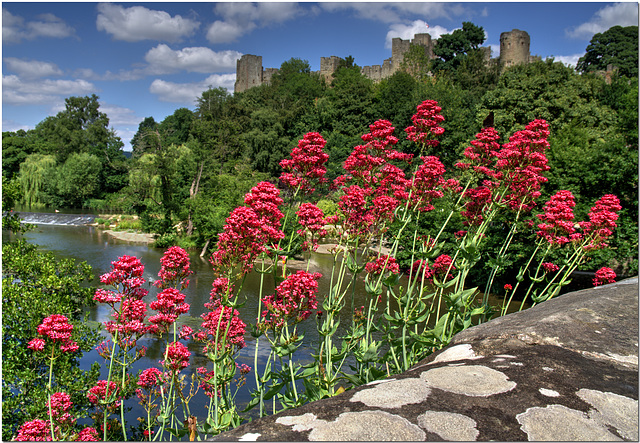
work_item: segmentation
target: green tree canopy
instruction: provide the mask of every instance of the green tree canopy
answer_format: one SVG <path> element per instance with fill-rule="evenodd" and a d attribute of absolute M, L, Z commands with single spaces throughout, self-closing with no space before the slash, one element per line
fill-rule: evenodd
<path fill-rule="evenodd" d="M 629 77 L 638 77 L 638 55 L 639 45 L 638 26 L 630 26 L 626 27 L 618 26 L 614 26 L 603 33 L 598 33 L 594 35 L 586 49 L 585 55 L 579 59 L 576 68 L 579 72 L 588 72 L 604 70 L 610 65 L 618 68 L 620 74 Z"/>
<path fill-rule="evenodd" d="M 432 71 L 456 69 L 469 52 L 478 49 L 485 39 L 484 29 L 469 22 L 463 22 L 463 27 L 454 31 L 450 34 L 446 34 L 437 39 L 434 48 L 434 54 L 435 58 L 432 63 Z"/>

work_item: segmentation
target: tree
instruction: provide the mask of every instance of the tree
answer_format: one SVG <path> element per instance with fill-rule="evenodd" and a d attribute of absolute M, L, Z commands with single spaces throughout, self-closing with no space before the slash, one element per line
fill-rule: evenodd
<path fill-rule="evenodd" d="M 146 117 L 139 125 L 138 129 L 131 141 L 132 150 L 133 154 L 132 153 L 133 158 L 137 158 L 141 156 L 155 145 L 148 140 L 148 135 L 155 132 L 158 128 L 158 124 L 153 117 Z"/>
<path fill-rule="evenodd" d="M 51 171 L 55 172 L 56 161 L 53 155 L 35 154 L 30 154 L 20 166 L 20 170 L 18 180 L 21 186 L 23 193 L 23 203 L 29 207 L 46 204 L 46 199 L 42 195 L 47 185 L 47 179 L 51 177 Z M 49 186 L 55 186 L 53 183 Z"/>
<path fill-rule="evenodd" d="M 619 74 L 629 77 L 638 77 L 638 26 L 630 26 L 626 27 L 618 26 L 614 26 L 603 33 L 596 33 L 591 40 L 589 45 L 587 46 L 585 55 L 579 59 L 576 68 L 578 71 L 583 73 L 604 70 L 610 65 L 619 68 Z"/>
<path fill-rule="evenodd" d="M 450 34 L 446 34 L 437 39 L 434 48 L 434 56 L 436 57 L 432 62 L 432 71 L 447 70 L 453 70 L 457 68 L 468 53 L 479 48 L 485 39 L 484 29 L 469 22 L 463 22 L 463 29 L 457 29 Z"/>
<path fill-rule="evenodd" d="M 411 75 L 416 81 L 423 82 L 429 77 L 429 68 L 431 62 L 423 46 L 419 45 L 410 45 L 409 50 L 404 56 L 400 66 L 403 71 Z"/>
<path fill-rule="evenodd" d="M 87 153 L 73 153 L 58 170 L 57 175 L 57 194 L 61 199 L 61 205 L 68 206 L 80 207 L 88 198 L 96 196 L 99 190 L 102 166 L 100 160 L 97 156 Z"/>

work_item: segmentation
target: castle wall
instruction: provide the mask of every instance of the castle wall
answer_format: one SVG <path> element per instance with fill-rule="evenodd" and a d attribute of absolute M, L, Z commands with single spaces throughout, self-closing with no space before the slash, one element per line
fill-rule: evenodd
<path fill-rule="evenodd" d="M 390 77 L 399 70 L 406 54 L 412 46 L 420 46 L 424 48 L 425 54 L 429 59 L 434 59 L 434 43 L 429 33 L 415 34 L 411 40 L 404 40 L 400 38 L 392 38 L 392 57 L 383 61 L 382 65 L 363 66 L 361 70 L 362 74 L 376 83 Z M 503 69 L 514 65 L 529 63 L 540 60 L 540 56 L 530 56 L 530 38 L 528 33 L 517 29 L 502 33 L 500 37 L 500 62 Z M 243 92 L 252 87 L 270 83 L 273 75 L 278 72 L 277 68 L 262 68 L 262 56 L 245 54 L 237 61 L 236 74 L 235 92 Z M 321 57 L 319 74 L 330 82 L 332 75 L 338 68 L 341 58 L 336 56 Z M 481 48 L 486 64 L 491 62 L 491 48 Z"/>

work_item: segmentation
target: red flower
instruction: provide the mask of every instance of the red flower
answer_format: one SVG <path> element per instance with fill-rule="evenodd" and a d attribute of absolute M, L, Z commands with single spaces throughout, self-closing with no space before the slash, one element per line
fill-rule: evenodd
<path fill-rule="evenodd" d="M 168 287 L 158 294 L 157 295 L 157 299 L 148 306 L 159 313 L 149 318 L 149 322 L 159 327 L 158 332 L 167 332 L 171 324 L 173 324 L 179 315 L 187 313 L 191 307 L 188 303 L 184 303 L 185 295 L 173 287 Z"/>
<path fill-rule="evenodd" d="M 51 441 L 50 421 L 35 419 L 25 423 L 19 428 L 17 438 L 14 440 L 19 441 Z"/>
<path fill-rule="evenodd" d="M 39 338 L 33 338 L 29 343 L 27 347 L 29 349 L 30 349 L 34 351 L 40 351 L 44 350 L 45 345 L 45 341 L 43 339 Z"/>
<path fill-rule="evenodd" d="M 573 212 L 575 205 L 574 197 L 570 191 L 559 191 L 550 198 L 550 199 L 545 205 L 545 213 L 536 215 L 543 223 L 538 224 L 539 232 L 538 230 L 537 235 L 546 239 L 549 243 L 561 246 L 571 241 L 569 237 L 574 234 L 575 230 L 573 221 L 574 217 Z"/>
<path fill-rule="evenodd" d="M 317 309 L 316 294 L 318 290 L 318 280 L 322 275 L 319 273 L 309 273 L 300 270 L 295 274 L 290 275 L 281 283 L 276 288 L 275 294 L 263 298 L 262 302 L 267 309 L 262 313 L 263 321 L 263 327 L 267 327 L 279 331 L 287 323 L 292 319 L 295 324 L 308 318 L 313 310 Z"/>
<path fill-rule="evenodd" d="M 615 283 L 616 275 L 614 271 L 610 268 L 606 267 L 603 267 L 596 271 L 593 281 L 594 286 L 602 285 L 606 284 Z"/>
<path fill-rule="evenodd" d="M 188 254 L 184 249 L 177 246 L 172 246 L 165 252 L 160 260 L 162 265 L 158 275 L 161 280 L 154 283 L 155 285 L 161 288 L 165 288 L 169 286 L 177 287 L 179 284 L 182 289 L 187 288 L 189 281 L 185 279 L 194 272 L 190 270 L 190 258 Z"/>
<path fill-rule="evenodd" d="M 461 214 L 464 218 L 468 219 L 463 223 L 466 225 L 480 225 L 483 220 L 483 212 L 487 206 L 492 202 L 492 191 L 486 186 L 479 186 L 476 188 L 468 189 L 464 194 L 464 196 L 467 201 Z"/>
<path fill-rule="evenodd" d="M 505 291 L 509 291 L 513 289 L 512 285 L 510 284 L 505 284 L 504 287 Z"/>
<path fill-rule="evenodd" d="M 446 184 L 446 182 L 443 177 L 445 170 L 444 166 L 440 161 L 438 157 L 432 156 L 424 156 L 420 158 L 423 162 L 416 171 L 413 182 L 412 203 L 421 211 L 429 211 L 434 209 L 431 200 L 438 198 L 442 198 L 444 194 L 442 190 Z"/>
<path fill-rule="evenodd" d="M 99 438 L 98 433 L 96 429 L 92 427 L 85 427 L 78 435 L 78 441 L 99 441 Z"/>
<path fill-rule="evenodd" d="M 551 273 L 556 272 L 560 269 L 559 266 L 553 263 L 547 262 L 543 263 L 542 262 L 542 266 L 546 274 L 547 273 Z"/>
<path fill-rule="evenodd" d="M 112 395 L 118 391 L 118 387 L 114 381 L 109 381 L 107 390 L 107 380 L 99 380 L 96 386 L 89 389 L 89 393 L 87 395 L 88 400 L 93 404 L 96 405 L 101 401 L 110 399 Z M 117 400 L 116 405 L 120 404 Z"/>
<path fill-rule="evenodd" d="M 168 343 L 165 353 L 165 360 L 159 362 L 165 367 L 172 372 L 178 372 L 187 367 L 188 366 L 191 353 L 181 342 L 174 342 L 169 344 Z"/>
<path fill-rule="evenodd" d="M 69 323 L 66 316 L 58 314 L 53 314 L 44 319 L 37 329 L 38 334 L 43 335 L 54 343 L 59 343 L 62 352 L 76 352 L 79 348 L 76 342 L 71 340 L 71 334 L 73 329 L 73 325 Z M 43 350 L 46 343 L 44 340 L 37 338 L 30 341 L 27 347 L 35 351 L 39 351 Z"/>
<path fill-rule="evenodd" d="M 300 235 L 304 235 L 306 228 L 311 234 L 312 243 L 311 248 L 309 248 L 306 241 L 302 248 L 306 250 L 310 249 L 315 250 L 317 247 L 318 238 L 324 237 L 327 233 L 324 227 L 326 222 L 323 211 L 315 205 L 310 203 L 302 203 L 296 213 L 299 224 L 305 228 L 296 231 Z"/>
<path fill-rule="evenodd" d="M 214 298 L 212 290 L 211 302 L 205 305 L 211 312 L 201 314 L 203 330 L 193 338 L 203 341 L 208 340 L 220 349 L 224 348 L 229 349 L 233 347 L 239 350 L 245 346 L 244 336 L 246 329 L 246 325 L 239 317 L 239 312 L 234 308 L 222 305 L 220 300 Z"/>
<path fill-rule="evenodd" d="M 593 234 L 593 239 L 587 247 L 589 249 L 599 249 L 607 246 L 606 240 L 613 234 L 613 230 L 617 226 L 616 221 L 618 217 L 617 211 L 622 209 L 619 200 L 615 195 L 607 194 L 597 201 L 589 214 L 590 222 L 579 222 L 585 234 Z"/>
<path fill-rule="evenodd" d="M 386 271 L 390 272 L 394 274 L 399 274 L 400 270 L 395 258 L 385 255 L 381 255 L 375 260 L 366 264 L 365 267 L 366 272 L 379 275 Z"/>
<path fill-rule="evenodd" d="M 417 106 L 417 112 L 412 117 L 413 126 L 406 128 L 407 139 L 422 144 L 426 147 L 430 146 L 434 147 L 438 146 L 439 141 L 432 138 L 444 134 L 444 129 L 438 125 L 443 122 L 444 118 L 440 113 L 442 108 L 438 106 L 437 102 L 433 100 L 427 100 Z"/>
<path fill-rule="evenodd" d="M 280 162 L 280 166 L 286 171 L 282 173 L 280 179 L 286 184 L 294 189 L 299 186 L 302 191 L 306 193 L 310 193 L 314 191 L 317 183 L 323 183 L 327 181 L 324 177 L 326 170 L 324 166 L 329 157 L 323 150 L 326 142 L 319 133 L 313 132 L 309 132 L 298 142 L 298 146 L 292 150 L 290 159 L 285 159 Z"/>
<path fill-rule="evenodd" d="M 149 390 L 164 383 L 165 382 L 162 371 L 156 368 L 152 367 L 144 370 L 140 375 L 138 379 L 137 385 Z"/>

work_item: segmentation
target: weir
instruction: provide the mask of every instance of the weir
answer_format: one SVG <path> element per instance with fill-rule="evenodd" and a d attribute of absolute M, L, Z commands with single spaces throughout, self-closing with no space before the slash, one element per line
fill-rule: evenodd
<path fill-rule="evenodd" d="M 86 225 L 93 223 L 96 216 L 95 214 L 75 214 L 53 213 L 23 212 L 16 212 L 24 223 L 40 225 L 39 224 L 49 225 L 76 226 Z"/>

